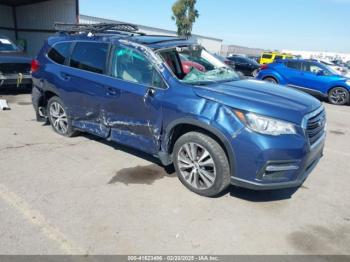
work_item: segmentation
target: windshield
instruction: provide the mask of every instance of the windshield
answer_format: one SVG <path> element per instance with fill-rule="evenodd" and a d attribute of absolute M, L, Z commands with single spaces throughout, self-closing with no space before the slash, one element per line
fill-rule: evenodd
<path fill-rule="evenodd" d="M 5 38 L 1 38 L 0 36 L 0 51 L 18 51 L 18 49 L 16 45 L 14 44 L 9 40 Z"/>
<path fill-rule="evenodd" d="M 324 64 L 322 63 L 312 63 L 310 66 L 310 70 L 313 72 L 317 72 L 321 70 L 323 70 L 325 75 L 339 75 L 339 72 L 332 67 Z"/>
<path fill-rule="evenodd" d="M 224 82 L 238 80 L 239 76 L 228 66 L 213 55 L 200 46 L 194 45 L 195 46 L 179 47 L 173 49 L 160 52 L 160 55 L 179 80 L 185 83 L 192 84 L 209 84 L 215 82 Z"/>
<path fill-rule="evenodd" d="M 323 65 L 329 73 L 329 75 L 338 75 L 340 74 L 336 69 L 329 65 Z"/>

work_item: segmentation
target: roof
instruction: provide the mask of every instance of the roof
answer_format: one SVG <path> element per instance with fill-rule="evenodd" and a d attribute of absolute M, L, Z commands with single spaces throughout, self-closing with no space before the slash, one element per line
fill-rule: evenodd
<path fill-rule="evenodd" d="M 130 34 L 121 32 L 119 33 L 107 34 L 103 33 L 92 36 L 88 36 L 87 34 L 72 34 L 74 35 L 66 34 L 61 33 L 55 36 L 49 38 L 49 43 L 52 44 L 56 42 L 67 40 L 71 40 L 73 41 L 77 40 L 92 41 L 115 43 L 120 39 L 124 39 L 129 41 L 147 46 L 152 49 L 172 48 L 173 47 L 190 45 L 197 44 L 191 40 L 189 40 L 172 36 L 147 35 Z"/>

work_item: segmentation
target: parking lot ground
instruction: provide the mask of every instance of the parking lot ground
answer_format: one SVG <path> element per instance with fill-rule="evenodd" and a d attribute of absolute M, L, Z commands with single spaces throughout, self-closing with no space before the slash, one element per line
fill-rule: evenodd
<path fill-rule="evenodd" d="M 326 104 L 328 117 L 327 140 L 324 157 L 301 188 L 294 190 L 286 190 L 258 192 L 231 187 L 221 196 L 216 198 L 204 198 L 188 191 L 178 180 L 171 171 L 158 165 L 156 160 L 141 153 L 86 135 L 69 138 L 58 136 L 50 127 L 36 121 L 29 94 L 4 95 L 12 110 L 0 112 L 0 254 L 204 254 L 350 254 L 350 107 L 339 107 Z"/>

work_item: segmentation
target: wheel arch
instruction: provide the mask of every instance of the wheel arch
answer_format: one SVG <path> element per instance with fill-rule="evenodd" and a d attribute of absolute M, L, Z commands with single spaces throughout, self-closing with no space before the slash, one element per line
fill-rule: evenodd
<path fill-rule="evenodd" d="M 279 72 L 274 69 L 270 68 L 272 69 L 263 70 L 265 71 L 261 76 L 261 80 L 263 80 L 269 77 L 270 78 L 272 78 L 276 80 L 278 84 L 287 84 L 287 82 L 285 78 Z"/>
<path fill-rule="evenodd" d="M 330 87 L 328 87 L 327 91 L 327 95 L 329 95 L 329 92 L 333 89 L 339 87 L 345 88 L 349 93 L 350 95 L 350 87 L 346 87 L 345 85 L 339 84 L 335 84 L 331 85 Z"/>
<path fill-rule="evenodd" d="M 48 101 L 54 96 L 55 96 L 59 97 L 60 96 L 56 93 L 50 90 L 46 90 L 41 92 L 41 96 L 38 100 L 38 107 L 42 107 L 46 108 Z"/>
<path fill-rule="evenodd" d="M 280 82 L 280 81 L 276 76 L 268 74 L 269 75 L 265 75 L 262 79 L 263 81 L 268 78 L 270 78 L 274 79 L 277 83 L 278 85 Z"/>
<path fill-rule="evenodd" d="M 172 162 L 171 156 L 173 152 L 174 145 L 178 138 L 184 134 L 188 132 L 195 131 L 201 132 L 208 135 L 220 144 L 225 152 L 228 159 L 231 170 L 231 173 L 234 169 L 235 165 L 234 156 L 234 152 L 232 147 L 229 141 L 223 133 L 217 128 L 210 124 L 203 121 L 189 118 L 185 118 L 183 119 L 178 119 L 170 123 L 166 128 L 165 134 L 162 145 L 163 151 L 167 156 L 168 159 L 167 164 L 171 164 Z"/>

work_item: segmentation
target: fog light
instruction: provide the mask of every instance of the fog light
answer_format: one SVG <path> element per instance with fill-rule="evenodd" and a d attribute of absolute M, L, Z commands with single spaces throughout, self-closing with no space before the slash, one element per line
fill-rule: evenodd
<path fill-rule="evenodd" d="M 259 178 L 263 180 L 280 180 L 287 179 L 288 173 L 288 172 L 298 170 L 299 166 L 295 163 L 297 162 L 276 162 L 278 163 L 274 162 L 275 163 L 270 162 L 265 167 L 260 174 Z"/>
<path fill-rule="evenodd" d="M 285 171 L 296 170 L 299 168 L 298 166 L 294 165 L 268 165 L 265 170 L 269 172 Z"/>

